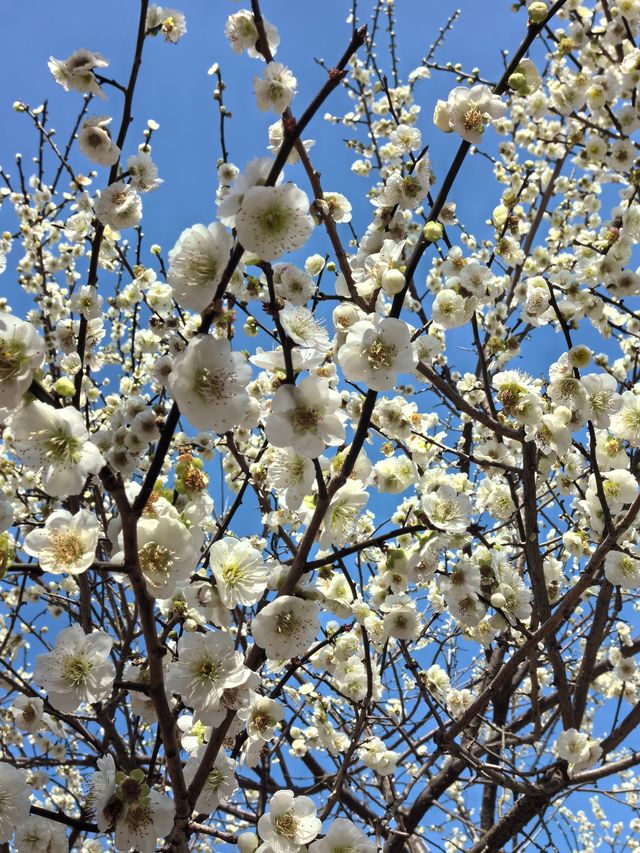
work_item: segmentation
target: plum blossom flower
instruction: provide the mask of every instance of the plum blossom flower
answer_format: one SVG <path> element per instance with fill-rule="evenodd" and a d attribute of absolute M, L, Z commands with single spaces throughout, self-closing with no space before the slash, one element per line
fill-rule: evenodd
<path fill-rule="evenodd" d="M 34 471 L 41 471 L 45 489 L 50 496 L 66 496 L 79 494 L 88 475 L 97 474 L 104 464 L 104 460 L 97 447 L 90 442 L 82 414 L 73 407 L 57 409 L 39 401 L 35 401 L 20 409 L 10 422 L 15 449 L 25 465 Z"/>
<path fill-rule="evenodd" d="M 147 35 L 155 35 L 159 33 L 163 35 L 165 41 L 175 45 L 187 31 L 185 15 L 178 10 L 158 5 L 153 4 L 148 7 L 145 26 Z"/>
<path fill-rule="evenodd" d="M 37 815 L 31 815 L 25 822 L 16 828 L 14 839 L 14 848 L 17 853 L 67 853 L 69 845 L 64 825 Z"/>
<path fill-rule="evenodd" d="M 16 768 L 5 762 L 0 762 L 0 843 L 8 843 L 15 829 L 25 823 L 28 818 L 30 809 L 29 792 L 27 785 L 27 774 L 25 770 Z"/>
<path fill-rule="evenodd" d="M 337 818 L 331 824 L 324 838 L 320 840 L 312 842 L 309 848 L 309 853 L 343 853 L 346 849 L 352 853 L 376 853 L 376 844 L 369 840 L 364 832 L 351 821 L 345 818 Z"/>
<path fill-rule="evenodd" d="M 243 8 L 236 13 L 230 15 L 226 22 L 225 33 L 235 53 L 241 53 L 246 49 L 249 57 L 261 59 L 261 55 L 256 48 L 259 37 L 252 12 Z M 264 18 L 263 23 L 270 52 L 275 55 L 280 39 L 277 29 Z"/>
<path fill-rule="evenodd" d="M 167 279 L 173 290 L 176 301 L 182 306 L 194 311 L 202 311 L 213 299 L 220 280 L 228 261 L 233 241 L 228 231 L 220 223 L 212 223 L 208 226 L 197 224 L 182 231 L 176 243 L 169 253 L 169 266 Z"/>
<path fill-rule="evenodd" d="M 298 306 L 285 302 L 284 306 L 279 312 L 279 318 L 283 328 L 289 338 L 300 346 L 314 348 L 323 352 L 330 348 L 327 331 L 314 317 L 312 312 L 304 306 Z"/>
<path fill-rule="evenodd" d="M 112 120 L 110 116 L 94 116 L 85 120 L 78 136 L 78 147 L 91 161 L 103 166 L 112 166 L 117 163 L 120 156 L 120 149 L 112 140 L 108 127 Z"/>
<path fill-rule="evenodd" d="M 319 542 L 321 548 L 344 545 L 357 531 L 357 524 L 363 509 L 368 500 L 368 493 L 357 480 L 349 480 L 336 493 L 332 499 L 323 521 L 322 531 Z"/>
<path fill-rule="evenodd" d="M 138 193 L 132 186 L 122 181 L 116 181 L 101 191 L 94 204 L 95 214 L 102 224 L 116 230 L 137 226 L 142 218 L 142 202 Z"/>
<path fill-rule="evenodd" d="M 238 238 L 245 249 L 258 255 L 262 260 L 271 261 L 304 245 L 310 237 L 315 225 L 309 211 L 309 200 L 305 193 L 293 184 L 289 183 L 274 187 L 254 186 L 245 194 L 235 220 Z"/>
<path fill-rule="evenodd" d="M 345 436 L 344 415 L 340 412 L 341 396 L 338 392 L 331 389 L 327 380 L 313 376 L 308 376 L 297 385 L 285 384 L 278 388 L 272 403 L 271 412 L 265 423 L 265 431 L 269 442 L 276 447 L 288 447 L 303 457 L 316 458 L 328 447 L 342 444 Z"/>
<path fill-rule="evenodd" d="M 33 372 L 43 364 L 45 353 L 45 344 L 43 339 L 31 324 L 21 320 L 10 314 L 3 312 L 0 315 L 0 408 L 13 410 L 19 406 L 23 395 L 28 389 L 33 378 Z"/>
<path fill-rule="evenodd" d="M 251 623 L 251 632 L 255 643 L 264 650 L 268 659 L 286 660 L 305 653 L 315 638 L 320 626 L 316 603 L 293 596 L 286 595 L 279 597 L 259 611 Z"/>
<path fill-rule="evenodd" d="M 201 792 L 195 804 L 195 811 L 199 813 L 210 814 L 221 804 L 229 801 L 237 789 L 235 774 L 235 762 L 223 755 L 218 755 L 211 770 L 206 778 Z M 190 756 L 184 768 L 185 783 L 189 786 L 197 770 L 201 763 L 206 747 L 201 745 L 196 753 Z"/>
<path fill-rule="evenodd" d="M 198 559 L 189 530 L 183 523 L 170 517 L 165 516 L 158 518 L 142 518 L 137 524 L 137 542 L 139 563 L 150 594 L 156 598 L 166 598 L 174 594 L 179 585 L 184 582 L 195 569 Z"/>
<path fill-rule="evenodd" d="M 355 382 L 362 382 L 372 390 L 383 391 L 392 389 L 396 383 L 398 373 L 408 373 L 413 370 L 417 362 L 411 343 L 410 328 L 404 321 L 375 314 L 364 320 L 356 322 L 348 331 L 346 341 L 339 349 L 337 359 L 346 379 Z"/>
<path fill-rule="evenodd" d="M 554 746 L 558 756 L 569 762 L 569 775 L 573 775 L 578 772 L 591 766 L 596 762 L 602 753 L 602 749 L 597 741 L 591 740 L 588 735 L 573 728 L 571 728 L 562 732 L 557 739 Z"/>
<path fill-rule="evenodd" d="M 80 49 L 64 60 L 59 60 L 51 56 L 48 65 L 55 80 L 67 91 L 75 90 L 85 94 L 91 94 L 96 95 L 104 99 L 106 96 L 98 84 L 94 74 L 94 69 L 107 67 L 109 63 L 101 54 L 85 49 Z"/>
<path fill-rule="evenodd" d="M 209 335 L 201 335 L 191 340 L 183 352 L 176 357 L 172 371 L 167 381 L 167 387 L 185 416 L 194 427 L 201 430 L 210 429 L 222 434 L 240 424 L 247 415 L 250 403 L 246 387 L 251 378 L 251 369 L 243 355 L 232 351 L 228 339 L 217 339 Z"/>
<path fill-rule="evenodd" d="M 284 718 L 284 708 L 274 700 L 251 691 L 249 704 L 238 711 L 238 717 L 244 721 L 247 734 L 250 739 L 264 743 L 274 737 L 276 727 Z"/>
<path fill-rule="evenodd" d="M 256 603 L 261 597 L 267 585 L 267 570 L 259 551 L 252 547 L 248 540 L 238 540 L 231 537 L 226 537 L 212 544 L 209 553 L 209 563 L 215 579 L 218 592 L 222 601 L 226 607 L 233 608 L 239 605 L 250 605 Z"/>
<path fill-rule="evenodd" d="M 217 709 L 224 691 L 242 686 L 252 673 L 243 665 L 243 655 L 235 650 L 234 642 L 232 636 L 222 631 L 211 631 L 203 634 L 191 633 L 183 635 L 178 644 L 178 653 L 179 659 L 171 664 L 167 673 L 166 684 L 169 691 L 180 695 L 187 706 L 194 709 L 202 719 Z"/>
<path fill-rule="evenodd" d="M 282 497 L 285 506 L 289 509 L 294 510 L 298 508 L 306 495 L 310 494 L 315 477 L 315 471 L 313 463 L 310 458 L 304 456 L 289 447 L 276 451 L 273 459 L 268 468 L 268 477 L 270 482 Z"/>
<path fill-rule="evenodd" d="M 43 700 L 36 696 L 31 696 L 21 695 L 16 697 L 11 708 L 12 713 L 16 727 L 23 731 L 34 733 L 40 729 L 43 723 L 44 709 L 44 704 Z"/>
<path fill-rule="evenodd" d="M 110 696 L 115 676 L 115 668 L 109 657 L 113 642 L 112 638 L 104 632 L 96 630 L 86 635 L 79 624 L 61 630 L 56 639 L 56 645 L 54 649 L 37 657 L 33 676 L 34 682 L 47 691 L 50 704 L 56 709 L 66 713 L 72 713 L 84 702 L 91 703 L 100 701 Z"/>
<path fill-rule="evenodd" d="M 281 114 L 288 108 L 296 92 L 297 80 L 290 70 L 280 62 L 271 62 L 266 65 L 264 72 L 264 78 L 254 76 L 254 89 L 256 96 L 258 108 L 262 111 L 269 111 Z"/>
<path fill-rule="evenodd" d="M 94 562 L 100 531 L 100 527 L 95 516 L 85 509 L 81 509 L 74 515 L 63 508 L 50 513 L 43 528 L 35 528 L 26 535 L 23 545 L 24 551 L 39 560 L 41 570 L 56 573 L 64 572 L 75 575 L 86 571 Z"/>
<path fill-rule="evenodd" d="M 442 484 L 435 491 L 427 493 L 423 498 L 423 508 L 432 523 L 439 528 L 448 532 L 461 532 L 467 529 L 472 511 L 471 501 L 465 493 L 457 493 L 452 485 Z"/>
<path fill-rule="evenodd" d="M 631 589 L 640 586 L 640 557 L 634 554 L 628 553 L 621 551 L 610 551 L 605 558 L 604 569 L 606 578 L 610 583 L 623 589 Z"/>
<path fill-rule="evenodd" d="M 257 826 L 259 835 L 268 846 L 276 853 L 296 853 L 305 845 L 310 843 L 320 832 L 322 825 L 320 820 L 316 816 L 317 809 L 310 797 L 302 796 L 295 797 L 291 790 L 279 790 L 271 798 L 269 804 L 269 811 L 261 816 Z"/>
<path fill-rule="evenodd" d="M 127 158 L 126 165 L 130 178 L 130 184 L 137 190 L 143 193 L 152 191 L 158 188 L 164 181 L 158 177 L 158 170 L 150 155 L 144 151 L 140 151 L 136 154 L 132 155 Z"/>
<path fill-rule="evenodd" d="M 467 141 L 476 145 L 480 143 L 486 126 L 493 120 L 503 117 L 506 112 L 506 105 L 485 84 L 477 84 L 469 89 L 465 87 L 456 87 L 450 92 L 446 102 L 438 100 L 434 114 L 434 123 L 441 130 L 448 132 L 454 131 Z"/>

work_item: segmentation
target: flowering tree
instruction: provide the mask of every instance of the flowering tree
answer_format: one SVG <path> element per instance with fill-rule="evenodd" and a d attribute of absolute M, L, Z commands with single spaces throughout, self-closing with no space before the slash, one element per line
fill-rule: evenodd
<path fill-rule="evenodd" d="M 185 229 L 167 254 L 142 234 L 144 194 L 162 190 L 150 143 L 158 127 L 150 120 L 142 140 L 131 138 L 132 112 L 148 39 L 188 40 L 184 14 L 140 0 L 130 78 L 110 79 L 106 57 L 84 48 L 48 67 L 81 111 L 65 145 L 50 129 L 47 105 L 14 104 L 36 131 L 37 151 L 30 174 L 18 157 L 16 175 L 1 169 L 3 302 L 0 306 L 0 563 L 2 567 L 0 843 L 23 853 L 231 849 L 247 853 L 354 853 L 447 850 L 589 849 L 634 832 L 640 758 L 633 732 L 640 722 L 639 604 L 640 318 L 633 307 L 640 285 L 631 250 L 640 236 L 637 146 L 640 0 L 563 0 L 514 4 L 522 34 L 498 80 L 435 61 L 457 12 L 406 81 L 400 76 L 392 0 L 352 9 L 350 34 L 312 101 L 291 107 L 298 86 L 294 71 L 277 61 L 278 28 L 263 17 L 259 2 L 220 19 L 232 49 L 254 64 L 256 108 L 276 114 L 268 133 L 243 171 L 229 160 L 223 73 L 213 65 L 220 116 L 219 187 L 211 221 Z M 343 88 L 351 111 L 327 117 L 346 130 L 363 197 L 349 199 L 314 169 L 310 132 Z M 458 171 L 471 155 L 493 175 L 493 196 L 458 195 Z M 450 166 L 439 174 L 429 159 L 429 141 L 450 133 Z M 437 71 L 459 85 L 436 104 L 423 81 Z M 485 233 L 473 235 L 462 224 L 471 202 L 488 218 Z M 360 236 L 351 223 L 352 207 L 369 223 Z M 590 820 L 581 809 L 598 789 L 609 806 L 592 799 Z"/>

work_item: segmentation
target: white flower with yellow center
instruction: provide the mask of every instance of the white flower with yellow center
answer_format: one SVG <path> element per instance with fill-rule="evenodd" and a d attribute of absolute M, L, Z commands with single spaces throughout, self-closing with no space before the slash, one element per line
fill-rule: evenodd
<path fill-rule="evenodd" d="M 247 540 L 238 540 L 231 537 L 226 537 L 212 544 L 209 553 L 209 561 L 220 597 L 225 606 L 231 609 L 239 605 L 251 605 L 258 601 L 266 588 L 268 572 L 261 555 Z"/>
<path fill-rule="evenodd" d="M 38 560 L 42 570 L 54 573 L 80 574 L 88 569 L 94 561 L 100 532 L 100 527 L 94 515 L 87 510 L 81 509 L 74 515 L 62 509 L 55 511 L 49 515 L 43 527 L 34 529 L 26 535 L 23 545 L 23 549 Z"/>
<path fill-rule="evenodd" d="M 16 768 L 5 762 L 0 762 L 0 843 L 8 843 L 15 829 L 25 823 L 29 815 L 30 806 L 29 797 L 29 790 L 27 786 L 27 774 L 25 770 Z"/>
<path fill-rule="evenodd" d="M 218 222 L 209 225 L 197 224 L 182 231 L 176 243 L 169 253 L 169 265 L 167 279 L 173 290 L 175 299 L 181 306 L 193 311 L 202 311 L 213 299 L 218 284 L 228 262 L 233 242 L 230 233 Z"/>
<path fill-rule="evenodd" d="M 342 399 L 339 393 L 331 389 L 328 380 L 309 375 L 297 385 L 283 384 L 277 390 L 272 402 L 271 411 L 265 422 L 265 431 L 269 443 L 276 447 L 287 447 L 307 458 L 316 458 L 322 454 L 327 447 L 343 444 L 345 436 L 345 416 L 340 410 Z"/>
<path fill-rule="evenodd" d="M 259 835 L 274 853 L 297 853 L 300 848 L 314 840 L 322 828 L 322 822 L 316 817 L 317 808 L 309 797 L 303 796 L 295 797 L 291 790 L 280 790 L 273 795 L 269 803 L 269 811 L 261 816 L 257 826 Z"/>
<path fill-rule="evenodd" d="M 218 755 L 211 770 L 206 777 L 204 786 L 194 806 L 196 813 L 210 814 L 217 809 L 219 805 L 227 803 L 233 796 L 238 787 L 235 776 L 235 762 L 223 755 Z M 197 770 L 201 763 L 206 747 L 201 746 L 196 754 L 190 756 L 184 768 L 184 776 L 187 786 L 191 784 Z"/>
<path fill-rule="evenodd" d="M 105 166 L 112 166 L 117 163 L 120 156 L 120 149 L 112 140 L 108 127 L 112 120 L 110 116 L 93 116 L 85 120 L 78 136 L 78 146 L 81 152 L 93 162 Z"/>
<path fill-rule="evenodd" d="M 85 49 L 80 49 L 65 60 L 58 60 L 51 56 L 48 65 L 55 80 L 67 91 L 75 90 L 80 92 L 93 94 L 105 99 L 106 97 L 95 78 L 93 69 L 106 67 L 110 64 L 101 54 Z"/>
<path fill-rule="evenodd" d="M 33 378 L 33 372 L 43 364 L 45 353 L 45 342 L 31 324 L 2 311 L 0 315 L 0 408 L 12 410 L 18 407 Z"/>
<path fill-rule="evenodd" d="M 322 531 L 319 541 L 319 546 L 323 549 L 333 546 L 340 547 L 358 533 L 358 522 L 368 499 L 368 493 L 363 487 L 361 482 L 357 480 L 348 480 L 346 484 L 338 490 L 331 501 L 329 508 L 324 518 Z"/>
<path fill-rule="evenodd" d="M 640 396 L 638 396 L 632 391 L 625 391 L 622 395 L 622 408 L 612 417 L 610 429 L 614 436 L 629 441 L 632 446 L 636 447 L 640 446 Z"/>
<path fill-rule="evenodd" d="M 467 529 L 472 511 L 472 507 L 469 497 L 463 493 L 459 495 L 452 486 L 443 484 L 435 491 L 426 494 L 423 498 L 423 508 L 429 519 L 437 528 L 449 532 L 461 532 Z"/>
<path fill-rule="evenodd" d="M 412 348 L 409 325 L 403 321 L 378 315 L 372 315 L 366 319 L 355 323 L 348 331 L 345 343 L 341 346 L 337 354 L 337 360 L 346 379 L 353 382 L 362 382 L 372 390 L 383 391 L 392 389 L 397 381 L 397 373 L 410 373 L 415 367 L 417 362 Z"/>
<path fill-rule="evenodd" d="M 303 246 L 310 237 L 314 227 L 314 222 L 309 212 L 309 200 L 305 193 L 293 184 L 287 183 L 277 187 L 257 186 L 253 187 L 244 195 L 240 209 L 236 215 L 235 222 L 238 238 L 245 250 L 252 252 L 265 261 L 275 260 L 287 252 L 291 252 Z"/>
<path fill-rule="evenodd" d="M 305 653 L 313 643 L 320 626 L 317 611 L 317 603 L 286 594 L 277 598 L 261 610 L 253 619 L 251 625 L 251 631 L 255 644 L 263 649 L 268 659 L 277 660 L 287 660 Z"/>
<path fill-rule="evenodd" d="M 297 80 L 290 70 L 280 62 L 269 62 L 264 71 L 264 78 L 254 76 L 254 87 L 258 108 L 262 111 L 270 111 L 281 115 L 289 106 L 296 92 Z"/>
<path fill-rule="evenodd" d="M 324 838 L 313 842 L 309 847 L 309 853 L 376 853 L 376 846 L 374 842 L 369 840 L 363 830 L 346 818 L 337 818 L 331 824 Z"/>
<path fill-rule="evenodd" d="M 631 589 L 640 586 L 640 557 L 635 554 L 628 553 L 621 551 L 610 551 L 605 558 L 604 569 L 606 578 L 610 583 L 623 589 Z"/>
<path fill-rule="evenodd" d="M 142 202 L 138 193 L 132 186 L 122 181 L 117 181 L 102 190 L 94 203 L 95 214 L 102 224 L 116 230 L 137 226 L 142 218 Z"/>
<path fill-rule="evenodd" d="M 229 39 L 232 49 L 237 53 L 242 53 L 246 48 L 249 58 L 263 59 L 262 54 L 256 50 L 256 43 L 260 40 L 252 12 L 246 9 L 242 9 L 228 17 L 225 28 L 225 36 Z M 275 55 L 280 39 L 277 29 L 264 18 L 263 23 L 271 55 Z"/>
<path fill-rule="evenodd" d="M 313 348 L 324 353 L 330 348 L 330 344 L 327 331 L 314 317 L 311 311 L 303 306 L 297 306 L 285 302 L 284 306 L 279 312 L 279 318 L 286 335 L 295 343 L 302 347 Z"/>
<path fill-rule="evenodd" d="M 239 710 L 238 717 L 245 722 L 246 732 L 250 739 L 264 743 L 274 737 L 276 727 L 284 718 L 284 709 L 279 703 L 265 696 L 260 695 L 252 691 L 250 695 L 250 701 L 248 706 Z"/>
<path fill-rule="evenodd" d="M 276 451 L 267 472 L 269 482 L 278 494 L 288 509 L 293 510 L 298 509 L 305 496 L 311 493 L 315 477 L 315 470 L 312 460 L 288 447 Z"/>
<path fill-rule="evenodd" d="M 230 342 L 226 339 L 217 339 L 209 335 L 201 335 L 191 340 L 184 351 L 176 357 L 167 385 L 170 392 L 186 418 L 196 429 L 210 429 L 222 434 L 239 425 L 248 414 L 250 403 L 246 387 L 251 379 L 251 369 L 242 353 L 232 352 Z"/>
<path fill-rule="evenodd" d="M 506 105 L 491 90 L 487 85 L 477 84 L 469 89 L 465 87 L 456 87 L 450 92 L 446 102 L 438 100 L 434 115 L 434 123 L 440 129 L 446 132 L 456 132 L 465 140 L 476 145 L 480 143 L 486 126 L 493 120 L 503 117 L 506 112 Z"/>
<path fill-rule="evenodd" d="M 195 571 L 198 558 L 189 529 L 181 522 L 165 515 L 157 519 L 143 518 L 137 524 L 138 554 L 140 566 L 150 594 L 155 598 L 167 598 L 173 595 L 177 588 Z"/>
<path fill-rule="evenodd" d="M 115 676 L 115 668 L 109 657 L 113 643 L 112 639 L 104 632 L 98 630 L 86 635 L 79 625 L 73 625 L 59 632 L 54 650 L 37 656 L 33 677 L 34 683 L 47 691 L 50 704 L 56 709 L 66 713 L 72 713 L 83 703 L 92 703 L 104 700 L 110 696 Z"/>
<path fill-rule="evenodd" d="M 33 814 L 20 826 L 16 830 L 14 838 L 14 847 L 15 853 L 68 853 L 69 845 L 64 825 Z"/>
<path fill-rule="evenodd" d="M 203 633 L 191 633 L 183 635 L 178 644 L 178 660 L 170 665 L 166 680 L 167 690 L 180 695 L 185 705 L 194 709 L 202 720 L 206 723 L 206 715 L 218 709 L 224 690 L 242 687 L 253 673 L 244 666 L 242 653 L 236 651 L 233 638 L 230 634 L 220 631 Z"/>
<path fill-rule="evenodd" d="M 89 474 L 97 474 L 104 465 L 104 460 L 97 447 L 90 442 L 82 414 L 76 408 L 68 407 L 59 410 L 37 400 L 20 409 L 10 422 L 14 447 L 24 464 L 34 472 L 41 472 L 45 490 L 51 496 L 79 495 Z"/>

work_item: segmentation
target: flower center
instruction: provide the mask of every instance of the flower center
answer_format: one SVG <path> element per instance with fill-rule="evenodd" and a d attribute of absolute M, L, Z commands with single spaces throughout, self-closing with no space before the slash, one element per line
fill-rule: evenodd
<path fill-rule="evenodd" d="M 267 714 L 263 712 L 259 712 L 254 716 L 253 720 L 253 724 L 259 733 L 263 733 L 269 730 L 273 726 L 274 722 L 272 718 Z"/>
<path fill-rule="evenodd" d="M 381 338 L 377 337 L 369 347 L 365 350 L 365 354 L 370 366 L 374 369 L 388 368 L 392 366 L 394 358 L 396 354 L 396 349 L 395 345 L 385 344 Z"/>
<path fill-rule="evenodd" d="M 320 420 L 318 409 L 301 406 L 297 406 L 294 411 L 292 418 L 292 424 L 296 432 L 305 432 L 315 430 Z"/>
<path fill-rule="evenodd" d="M 208 402 L 214 402 L 223 398 L 225 390 L 225 380 L 228 376 L 221 371 L 210 368 L 201 368 L 196 371 L 193 389 L 202 399 Z"/>
<path fill-rule="evenodd" d="M 206 681 L 215 682 L 219 677 L 223 668 L 221 662 L 210 658 L 205 658 L 199 662 L 196 672 L 197 679 L 203 682 Z"/>
<path fill-rule="evenodd" d="M 217 279 L 218 264 L 216 259 L 207 254 L 193 252 L 186 255 L 179 266 L 181 267 L 181 271 L 187 279 L 192 279 L 194 284 L 202 286 L 210 283 Z"/>
<path fill-rule="evenodd" d="M 472 107 L 464 113 L 464 126 L 467 131 L 476 131 L 482 133 L 484 129 L 484 115 L 478 108 Z"/>
<path fill-rule="evenodd" d="M 222 568 L 222 572 L 221 572 L 223 580 L 230 586 L 235 586 L 242 582 L 244 575 L 242 567 L 235 563 L 227 563 Z"/>
<path fill-rule="evenodd" d="M 146 574 L 157 574 L 168 575 L 174 562 L 174 552 L 165 546 L 155 542 L 148 542 L 139 552 L 139 560 L 142 571 Z"/>
<path fill-rule="evenodd" d="M 291 809 L 275 819 L 274 822 L 275 829 L 277 834 L 286 838 L 292 839 L 295 837 L 298 827 L 298 821 Z"/>
<path fill-rule="evenodd" d="M 67 565 L 71 565 L 77 562 L 81 557 L 84 550 L 79 536 L 74 532 L 67 529 L 61 530 L 52 530 L 49 535 L 51 553 L 56 564 Z"/>
<path fill-rule="evenodd" d="M 285 208 L 275 204 L 261 211 L 257 216 L 258 223 L 265 232 L 273 235 L 278 234 L 285 230 L 289 224 L 291 216 L 289 211 Z"/>
<path fill-rule="evenodd" d="M 45 442 L 46 453 L 48 457 L 59 463 L 72 464 L 78 463 L 81 457 L 81 452 L 83 444 L 79 438 L 69 434 L 62 429 L 53 432 Z"/>
<path fill-rule="evenodd" d="M 74 687 L 78 686 L 86 681 L 92 669 L 92 664 L 84 655 L 70 656 L 65 657 L 62 663 L 62 676 L 70 682 Z"/>
<path fill-rule="evenodd" d="M 292 635 L 296 630 L 298 626 L 298 620 L 292 612 L 287 612 L 285 613 L 280 613 L 276 618 L 276 629 L 277 633 L 288 637 Z"/>
<path fill-rule="evenodd" d="M 214 768 L 209 774 L 207 778 L 206 785 L 211 791 L 216 792 L 219 788 L 224 778 L 222 773 L 219 768 Z"/>
<path fill-rule="evenodd" d="M 0 342 L 0 381 L 8 381 L 18 375 L 22 367 L 27 360 L 25 353 L 26 349 L 22 342 L 13 339 Z"/>

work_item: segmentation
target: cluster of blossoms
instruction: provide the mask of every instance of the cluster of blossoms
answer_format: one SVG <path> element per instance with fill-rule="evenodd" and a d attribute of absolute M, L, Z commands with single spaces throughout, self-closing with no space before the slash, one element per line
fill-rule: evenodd
<path fill-rule="evenodd" d="M 639 757 L 625 749 L 640 707 L 637 624 L 640 607 L 640 325 L 633 300 L 640 295 L 640 204 L 638 0 L 527 4 L 523 46 L 496 82 L 433 59 L 442 39 L 403 83 L 395 45 L 393 1 L 373 4 L 387 20 L 392 74 L 379 65 L 374 39 L 354 24 L 350 45 L 312 103 L 312 114 L 342 85 L 351 109 L 326 120 L 345 129 L 353 179 L 365 183 L 365 204 L 322 184 L 311 139 L 303 140 L 297 76 L 276 57 L 280 34 L 253 6 L 230 13 L 223 28 L 232 51 L 252 58 L 255 109 L 276 115 L 244 170 L 227 153 L 228 87 L 215 64 L 222 150 L 210 215 L 195 224 L 168 222 L 169 245 L 146 244 L 142 196 L 167 192 L 151 152 L 156 120 L 139 130 L 130 113 L 144 44 L 153 37 L 188 44 L 186 16 L 177 9 L 143 3 L 130 83 L 125 86 L 103 75 L 109 60 L 87 48 L 48 63 L 53 78 L 66 92 L 83 94 L 82 109 L 66 148 L 55 141 L 44 107 L 14 106 L 32 122 L 42 141 L 33 174 L 14 179 L 1 168 L 0 212 L 14 223 L 0 238 L 0 274 L 15 278 L 10 300 L 0 299 L 0 613 L 1 681 L 0 844 L 11 841 L 19 853 L 123 851 L 208 850 L 215 838 L 246 853 L 400 853 L 415 835 L 434 833 L 453 849 L 505 849 L 549 805 L 603 779 L 612 779 L 609 795 L 633 808 Z M 456 180 L 464 160 L 475 153 L 481 191 L 468 206 Z M 448 97 L 435 103 L 421 82 L 437 68 L 458 78 Z M 452 136 L 461 137 L 448 173 L 440 166 Z M 481 207 L 484 225 L 468 232 L 469 207 Z M 111 115 L 113 88 L 125 97 L 122 118 Z M 45 182 L 44 155 L 56 157 L 57 177 Z M 425 814 L 432 806 L 447 815 L 447 830 Z M 596 849 L 584 824 L 580 849 Z M 484 804 L 475 826 L 478 787 Z"/>

